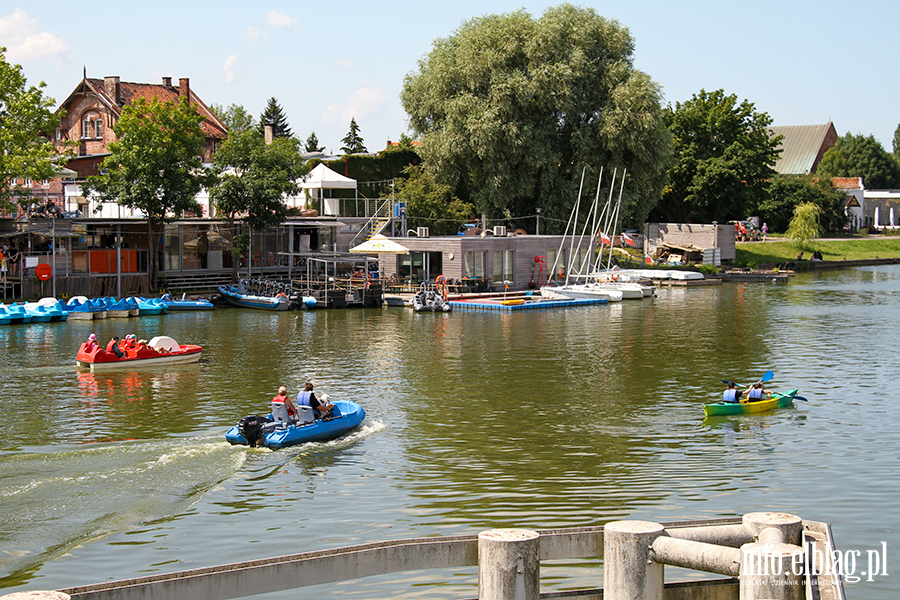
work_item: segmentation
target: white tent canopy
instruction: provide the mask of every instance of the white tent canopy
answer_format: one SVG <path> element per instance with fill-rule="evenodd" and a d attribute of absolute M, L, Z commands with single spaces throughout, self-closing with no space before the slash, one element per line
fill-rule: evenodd
<path fill-rule="evenodd" d="M 409 249 L 381 234 L 376 234 L 364 243 L 350 249 L 350 253 L 381 254 L 409 254 Z"/>
<path fill-rule="evenodd" d="M 319 163 L 314 169 L 297 182 L 302 192 L 300 197 L 290 197 L 286 199 L 288 206 L 306 207 L 306 192 L 313 198 L 322 199 L 322 215 L 328 215 L 339 216 L 339 204 L 337 199 L 324 198 L 322 190 L 329 189 L 358 189 L 356 180 L 344 176 L 326 167 L 323 163 Z"/>

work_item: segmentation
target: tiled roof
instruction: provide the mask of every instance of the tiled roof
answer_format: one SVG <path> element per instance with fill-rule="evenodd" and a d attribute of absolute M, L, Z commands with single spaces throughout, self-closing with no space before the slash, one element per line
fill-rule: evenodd
<path fill-rule="evenodd" d="M 783 139 L 781 145 L 783 151 L 775 166 L 775 170 L 780 174 L 806 175 L 814 173 L 816 168 L 824 153 L 834 145 L 837 135 L 831 122 L 822 125 L 789 126 L 771 127 L 770 132 L 773 136 L 782 135 Z"/>
<path fill-rule="evenodd" d="M 117 100 L 110 97 L 106 93 L 103 79 L 95 78 L 88 78 L 84 80 L 99 97 L 119 115 L 123 106 L 131 103 L 140 97 L 149 100 L 155 97 L 164 102 L 178 100 L 180 92 L 179 86 L 168 86 L 161 84 L 155 84 L 124 82 L 119 82 L 119 96 Z M 222 139 L 227 138 L 227 130 L 224 125 L 192 90 L 190 90 L 190 102 L 205 119 L 200 125 L 207 137 Z"/>

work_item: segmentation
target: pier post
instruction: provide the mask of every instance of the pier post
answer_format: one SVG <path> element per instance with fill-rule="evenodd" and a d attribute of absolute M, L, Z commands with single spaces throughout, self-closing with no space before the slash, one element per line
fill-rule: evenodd
<path fill-rule="evenodd" d="M 802 519 L 793 515 L 778 513 L 749 513 L 743 517 L 744 525 L 757 535 L 757 541 L 741 546 L 740 596 L 742 600 L 759 600 L 763 599 L 784 600 L 802 600 L 805 596 L 804 580 L 805 568 L 805 553 L 800 545 L 802 538 Z"/>
<path fill-rule="evenodd" d="M 478 567 L 479 579 L 478 583 L 480 600 L 539 600 L 540 553 L 539 534 L 535 531 L 520 529 L 495 529 L 478 533 Z"/>
<path fill-rule="evenodd" d="M 650 549 L 655 539 L 664 534 L 664 528 L 661 524 L 643 521 L 615 521 L 604 526 L 604 600 L 663 600 L 664 586 L 664 566 L 650 559 Z"/>

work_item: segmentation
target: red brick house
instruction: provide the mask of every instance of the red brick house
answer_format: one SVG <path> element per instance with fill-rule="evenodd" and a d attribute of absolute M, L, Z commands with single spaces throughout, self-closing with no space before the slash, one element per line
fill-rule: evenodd
<path fill-rule="evenodd" d="M 85 77 L 60 106 L 56 113 L 65 110 L 65 114 L 54 134 L 54 142 L 61 151 L 65 142 L 77 141 L 76 156 L 66 165 L 78 174 L 76 179 L 82 179 L 87 176 L 99 174 L 99 165 L 108 153 L 108 145 L 118 139 L 112 128 L 121 116 L 123 108 L 138 98 L 151 99 L 155 97 L 162 101 L 174 101 L 185 96 L 205 120 L 201 125 L 206 135 L 206 144 L 202 156 L 204 162 L 210 162 L 217 147 L 227 136 L 227 127 L 190 88 L 189 78 L 180 78 L 178 86 L 172 86 L 172 77 L 163 77 L 161 84 L 121 82 L 117 75 L 101 79 Z"/>

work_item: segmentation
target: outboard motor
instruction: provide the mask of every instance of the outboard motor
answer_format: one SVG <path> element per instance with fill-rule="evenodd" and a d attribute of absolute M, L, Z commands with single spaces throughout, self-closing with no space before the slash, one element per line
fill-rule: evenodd
<path fill-rule="evenodd" d="M 249 446 L 252 447 L 256 446 L 258 441 L 262 439 L 262 428 L 261 423 L 263 419 L 257 415 L 249 415 L 240 419 L 238 426 L 239 433 L 247 440 Z"/>

